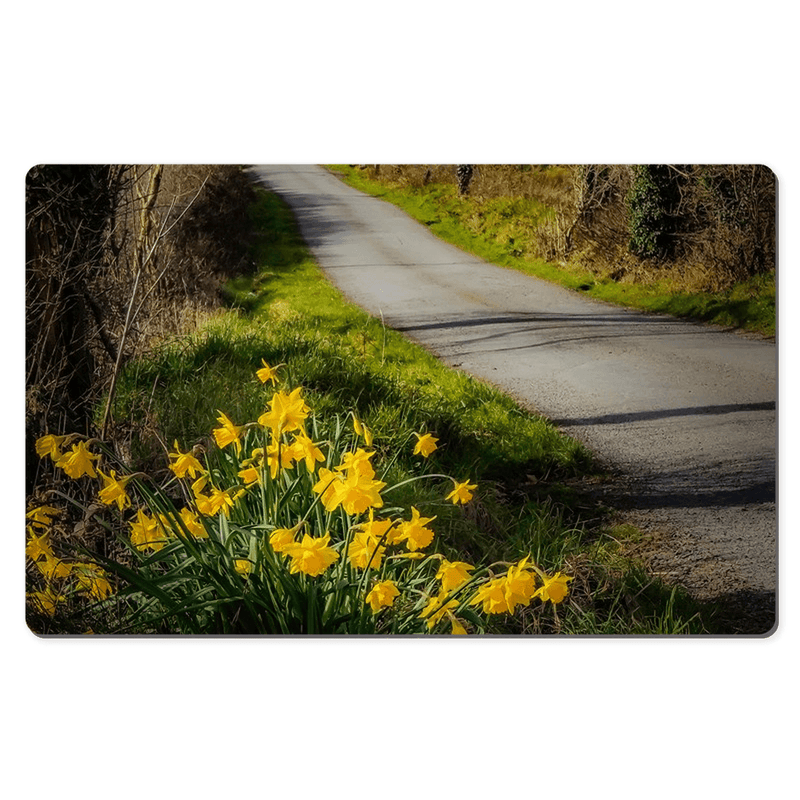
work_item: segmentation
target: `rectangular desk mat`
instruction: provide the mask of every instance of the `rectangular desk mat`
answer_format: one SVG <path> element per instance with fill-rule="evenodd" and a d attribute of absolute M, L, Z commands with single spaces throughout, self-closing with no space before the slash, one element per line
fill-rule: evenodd
<path fill-rule="evenodd" d="M 38 636 L 542 636 L 769 636 L 777 625 L 776 406 L 776 176 L 760 165 L 39 165 L 26 177 L 26 623 Z"/>

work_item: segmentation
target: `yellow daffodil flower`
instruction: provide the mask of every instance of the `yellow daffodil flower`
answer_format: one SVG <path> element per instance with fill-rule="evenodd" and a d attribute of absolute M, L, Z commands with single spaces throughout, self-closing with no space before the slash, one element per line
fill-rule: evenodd
<path fill-rule="evenodd" d="M 379 508 L 383 506 L 383 501 L 379 493 L 381 489 L 385 487 L 386 483 L 369 479 L 354 473 L 349 473 L 337 486 L 337 505 L 341 505 L 348 515 L 356 515 L 364 513 L 368 508 Z"/>
<path fill-rule="evenodd" d="M 32 525 L 36 527 L 47 528 L 52 524 L 52 517 L 61 514 L 60 509 L 44 505 L 33 509 L 26 514 L 26 518 L 30 520 Z"/>
<path fill-rule="evenodd" d="M 220 415 L 217 419 L 222 427 L 214 429 L 212 432 L 219 447 L 224 448 L 229 444 L 233 443 L 236 450 L 237 454 L 241 452 L 241 437 L 243 426 L 236 426 L 224 412 L 217 410 Z"/>
<path fill-rule="evenodd" d="M 394 581 L 390 580 L 386 580 L 375 584 L 371 591 L 366 595 L 365 602 L 370 605 L 374 614 L 378 613 L 382 608 L 389 607 L 393 605 L 395 599 L 400 593 Z"/>
<path fill-rule="evenodd" d="M 256 375 L 263 384 L 269 381 L 274 385 L 277 383 L 277 369 L 282 365 L 278 365 L 274 368 L 269 366 L 263 358 L 261 361 L 263 367 L 257 370 Z"/>
<path fill-rule="evenodd" d="M 205 516 L 214 516 L 209 496 L 198 492 L 195 496 L 195 503 L 199 513 Z"/>
<path fill-rule="evenodd" d="M 253 564 L 249 560 L 245 559 L 235 559 L 234 563 L 234 567 L 237 573 L 243 576 L 245 579 L 248 578 L 253 568 Z"/>
<path fill-rule="evenodd" d="M 209 506 L 213 516 L 221 511 L 226 516 L 228 516 L 235 503 L 244 492 L 244 490 L 238 490 L 232 489 L 222 490 L 212 486 L 209 501 Z"/>
<path fill-rule="evenodd" d="M 354 473 L 362 477 L 372 479 L 376 476 L 370 460 L 375 454 L 374 452 L 367 452 L 360 447 L 354 452 L 349 452 L 345 453 L 340 464 L 335 468 L 337 472 L 341 472 Z"/>
<path fill-rule="evenodd" d="M 435 517 L 427 518 L 421 517 L 417 509 L 412 506 L 412 516 L 411 520 L 401 523 L 399 534 L 401 539 L 406 541 L 408 549 L 412 551 L 423 549 L 431 543 L 435 532 L 426 526 L 431 522 L 437 518 Z"/>
<path fill-rule="evenodd" d="M 445 594 L 457 588 L 467 582 L 471 577 L 469 573 L 474 571 L 475 567 L 465 562 L 443 560 L 435 577 L 441 581 L 442 590 Z"/>
<path fill-rule="evenodd" d="M 510 567 L 505 578 L 505 587 L 506 601 L 511 614 L 517 605 L 527 605 L 531 600 L 536 590 L 536 574 L 526 569 L 528 557 L 524 557 L 516 566 Z"/>
<path fill-rule="evenodd" d="M 306 434 L 301 432 L 296 437 L 290 448 L 293 459 L 298 462 L 304 461 L 309 472 L 313 473 L 316 468 L 316 461 L 324 462 L 325 457 L 321 451 L 313 441 Z"/>
<path fill-rule="evenodd" d="M 168 468 L 179 478 L 184 478 L 188 474 L 191 479 L 202 473 L 203 469 L 202 465 L 195 457 L 191 451 L 185 453 L 180 450 L 176 439 L 174 442 L 174 452 L 169 453 L 169 457 L 172 461 Z"/>
<path fill-rule="evenodd" d="M 374 538 L 371 534 L 363 530 L 356 530 L 348 546 L 347 556 L 351 564 L 358 569 L 379 569 L 385 552 L 385 546 L 379 546 L 379 539 Z"/>
<path fill-rule="evenodd" d="M 72 446 L 72 450 L 62 455 L 56 463 L 56 466 L 62 469 L 69 476 L 74 479 L 87 475 L 92 478 L 97 478 L 93 462 L 101 457 L 89 451 L 85 442 L 81 441 Z"/>
<path fill-rule="evenodd" d="M 269 466 L 271 478 L 275 479 L 280 469 L 290 469 L 294 466 L 295 452 L 291 446 L 283 444 L 280 439 L 276 439 L 267 447 L 266 454 L 267 465 Z"/>
<path fill-rule="evenodd" d="M 318 475 L 318 481 L 312 488 L 313 492 L 321 495 L 321 501 L 328 512 L 332 512 L 339 504 L 338 489 L 338 485 L 342 483 L 343 479 L 341 475 L 326 468 L 320 468 Z"/>
<path fill-rule="evenodd" d="M 472 498 L 474 489 L 477 488 L 477 484 L 471 484 L 467 481 L 460 483 L 456 483 L 453 491 L 447 495 L 446 499 L 451 501 L 455 505 L 468 503 Z"/>
<path fill-rule="evenodd" d="M 438 447 L 436 443 L 439 439 L 428 433 L 422 434 L 414 433 L 418 440 L 414 448 L 413 453 L 415 455 L 421 455 L 427 459 Z"/>
<path fill-rule="evenodd" d="M 359 525 L 358 529 L 362 530 L 372 537 L 377 541 L 387 545 L 395 544 L 402 540 L 398 522 L 389 519 L 385 520 L 374 520 L 373 508 L 369 508 L 369 517 L 368 521 Z"/>
<path fill-rule="evenodd" d="M 300 526 L 298 525 L 292 528 L 278 528 L 273 531 L 269 538 L 269 544 L 276 553 L 285 553 L 288 547 L 296 543 L 295 538 Z"/>
<path fill-rule="evenodd" d="M 348 469 L 346 475 L 323 468 L 319 469 L 318 481 L 313 488 L 314 493 L 321 494 L 322 502 L 327 511 L 331 512 L 341 505 L 348 515 L 361 514 L 369 508 L 380 508 L 384 504 L 379 493 L 386 484 L 360 474 L 354 469 Z"/>
<path fill-rule="evenodd" d="M 48 555 L 42 560 L 35 561 L 35 564 L 45 578 L 49 580 L 68 577 L 71 573 L 73 565 L 53 555 Z"/>
<path fill-rule="evenodd" d="M 261 470 L 253 466 L 250 466 L 238 472 L 238 475 L 248 488 L 257 483 L 261 484 Z"/>
<path fill-rule="evenodd" d="M 137 512 L 136 522 L 130 520 L 129 524 L 131 528 L 131 542 L 138 550 L 143 551 L 149 548 L 155 551 L 161 550 L 167 542 L 167 537 L 161 526 L 157 520 L 148 516 L 141 508 Z"/>
<path fill-rule="evenodd" d="M 65 441 L 70 437 L 67 435 L 59 436 L 48 434 L 36 440 L 35 447 L 36 451 L 40 458 L 48 456 L 55 462 L 59 460 L 62 455 L 61 448 Z"/>
<path fill-rule="evenodd" d="M 51 587 L 47 587 L 45 591 L 35 591 L 27 595 L 40 612 L 50 617 L 55 615 L 57 603 L 63 602 L 65 598 L 58 593 Z"/>
<path fill-rule="evenodd" d="M 30 537 L 27 542 L 25 551 L 26 555 L 34 561 L 38 561 L 41 558 L 55 558 L 52 548 L 49 541 L 49 533 L 47 530 L 38 537 L 33 529 L 29 527 L 28 530 Z"/>
<path fill-rule="evenodd" d="M 104 487 L 99 493 L 98 497 L 101 503 L 108 505 L 115 503 L 120 511 L 130 505 L 130 499 L 126 492 L 125 487 L 132 476 L 127 476 L 117 479 L 115 470 L 110 470 L 110 475 L 107 475 L 98 468 L 98 472 L 104 483 Z"/>
<path fill-rule="evenodd" d="M 245 493 L 245 489 L 233 487 L 226 490 L 222 490 L 212 485 L 208 485 L 207 476 L 201 476 L 191 485 L 198 511 L 205 516 L 214 516 L 221 511 L 227 517 L 236 502 Z M 204 493 L 207 486 L 209 493 Z"/>
<path fill-rule="evenodd" d="M 554 576 L 550 577 L 545 575 L 543 579 L 544 585 L 534 592 L 534 596 L 538 597 L 544 602 L 550 600 L 553 604 L 557 604 L 563 601 L 568 593 L 568 588 L 567 583 L 573 579 L 573 577 L 564 575 L 558 571 Z"/>
<path fill-rule="evenodd" d="M 207 530 L 200 521 L 197 515 L 189 507 L 185 507 L 180 511 L 180 516 L 188 532 L 196 539 L 205 539 L 209 537 Z"/>
<path fill-rule="evenodd" d="M 288 394 L 280 390 L 274 394 L 270 402 L 270 410 L 261 415 L 258 419 L 259 424 L 270 429 L 275 439 L 279 437 L 281 433 L 297 430 L 304 431 L 304 422 L 311 410 L 300 396 L 301 387 L 297 387 Z"/>
<path fill-rule="evenodd" d="M 77 589 L 79 593 L 84 594 L 99 600 L 105 599 L 113 593 L 113 588 L 107 578 L 105 571 L 97 565 L 92 563 L 76 563 L 73 567 L 73 575 L 76 579 Z"/>
<path fill-rule="evenodd" d="M 382 482 L 373 480 L 375 473 L 369 461 L 373 454 L 360 449 L 353 453 L 347 453 L 335 472 L 320 467 L 317 484 L 312 488 L 314 492 L 322 495 L 321 499 L 327 511 L 332 511 L 341 505 L 349 515 L 361 514 L 369 508 L 380 508 L 383 504 L 379 491 L 387 485 Z"/>
<path fill-rule="evenodd" d="M 504 575 L 486 582 L 480 587 L 470 602 L 473 605 L 482 605 L 484 613 L 492 614 L 496 614 L 509 612 L 509 608 L 506 593 L 506 579 Z"/>
<path fill-rule="evenodd" d="M 467 631 L 461 622 L 450 612 L 448 612 L 447 615 L 451 623 L 451 635 L 467 635 Z"/>
<path fill-rule="evenodd" d="M 365 443 L 369 448 L 372 444 L 373 440 L 373 435 L 369 428 L 354 415 L 353 416 L 353 425 L 356 435 L 364 438 Z"/>
<path fill-rule="evenodd" d="M 312 538 L 305 533 L 301 542 L 287 546 L 284 551 L 291 559 L 290 574 L 301 573 L 314 577 L 318 576 L 328 569 L 333 563 L 339 559 L 339 555 L 333 548 L 329 547 L 330 535 L 326 533 L 323 537 Z"/>
<path fill-rule="evenodd" d="M 419 617 L 426 619 L 429 630 L 433 628 L 445 615 L 449 615 L 459 604 L 455 598 L 444 603 L 447 593 L 443 592 L 438 595 L 432 596 L 421 613 Z"/>

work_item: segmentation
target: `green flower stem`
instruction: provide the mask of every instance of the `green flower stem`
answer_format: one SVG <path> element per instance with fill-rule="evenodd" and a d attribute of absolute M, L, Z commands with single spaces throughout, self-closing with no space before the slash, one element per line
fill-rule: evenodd
<path fill-rule="evenodd" d="M 386 539 L 388 532 L 396 523 L 394 523 L 388 528 L 386 532 L 381 538 L 372 553 L 369 560 L 366 565 L 362 574 L 360 577 L 357 589 L 359 600 L 364 593 L 365 585 L 372 562 L 376 555 L 380 546 Z"/>
<path fill-rule="evenodd" d="M 318 506 L 324 493 L 333 483 L 337 479 L 333 478 L 326 487 L 324 491 L 319 493 L 314 500 L 311 505 L 307 510 L 305 514 L 301 520 L 302 523 L 305 523 L 310 515 L 314 508 Z"/>
<path fill-rule="evenodd" d="M 317 632 L 316 619 L 317 592 L 317 582 L 313 579 L 308 579 L 309 591 L 309 596 L 307 622 L 308 632 L 310 634 L 314 634 Z"/>
<path fill-rule="evenodd" d="M 457 484 L 451 476 L 443 474 L 433 473 L 412 477 L 395 484 L 383 491 L 384 496 L 394 490 L 405 485 L 424 480 L 436 478 L 450 480 Z"/>

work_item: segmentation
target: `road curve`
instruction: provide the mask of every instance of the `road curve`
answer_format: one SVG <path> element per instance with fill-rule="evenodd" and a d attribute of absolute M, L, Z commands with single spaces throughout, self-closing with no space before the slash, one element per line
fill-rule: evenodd
<path fill-rule="evenodd" d="M 776 344 L 677 319 L 610 306 L 524 274 L 489 264 L 437 239 L 423 226 L 392 205 L 352 189 L 320 166 L 252 166 L 250 175 L 286 200 L 296 215 L 303 236 L 327 276 L 349 299 L 438 355 L 446 363 L 488 381 L 515 397 L 521 404 L 552 419 L 563 431 L 586 444 L 618 474 L 632 500 L 628 512 L 640 526 L 658 533 L 661 551 L 655 550 L 652 562 L 667 579 L 679 582 L 702 597 L 719 597 L 743 592 L 774 599 L 777 573 L 776 476 Z"/>

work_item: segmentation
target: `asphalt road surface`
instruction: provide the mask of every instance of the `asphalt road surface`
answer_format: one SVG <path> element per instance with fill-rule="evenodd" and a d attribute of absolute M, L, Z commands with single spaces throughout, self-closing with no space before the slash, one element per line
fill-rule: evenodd
<path fill-rule="evenodd" d="M 565 432 L 586 444 L 617 476 L 616 485 L 629 518 L 654 536 L 650 567 L 704 598 L 743 595 L 773 603 L 777 574 L 776 473 L 776 350 L 775 343 L 677 319 L 619 308 L 508 269 L 489 264 L 441 241 L 395 206 L 352 189 L 320 166 L 253 166 L 250 174 L 290 203 L 308 245 L 327 276 L 348 298 L 439 356 L 445 362 L 500 387 L 527 408 L 549 417 Z"/>

